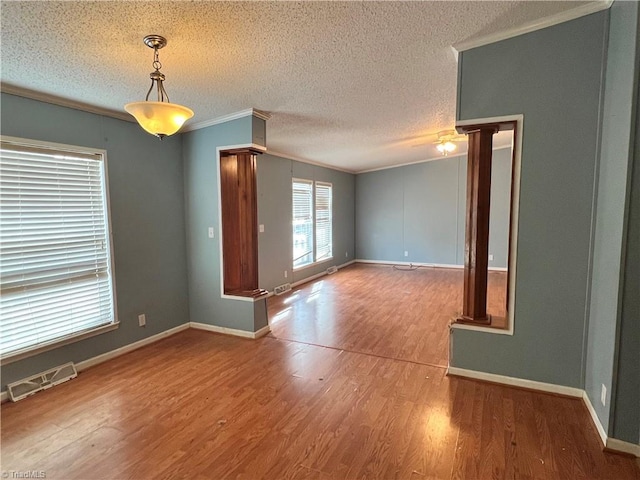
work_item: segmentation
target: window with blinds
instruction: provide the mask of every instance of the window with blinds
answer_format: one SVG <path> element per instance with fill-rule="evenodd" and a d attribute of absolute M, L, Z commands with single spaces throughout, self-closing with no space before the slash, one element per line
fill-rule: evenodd
<path fill-rule="evenodd" d="M 332 257 L 332 185 L 328 183 L 316 182 L 315 187 L 315 212 L 316 226 L 315 230 L 316 234 L 316 261 L 321 261 Z"/>
<path fill-rule="evenodd" d="M 113 278 L 105 168 L 105 160 L 102 154 L 79 148 L 35 146 L 3 140 L 0 147 L 0 349 L 3 359 L 46 348 L 115 323 Z"/>
<path fill-rule="evenodd" d="M 293 211 L 292 221 L 293 229 L 293 267 L 298 268 L 313 263 L 314 259 L 313 245 L 314 245 L 313 225 L 314 221 L 313 208 L 313 182 L 307 180 L 293 179 L 292 185 Z"/>
<path fill-rule="evenodd" d="M 300 179 L 293 179 L 292 183 L 293 191 L 293 268 L 300 268 L 314 263 L 332 258 L 332 184 Z"/>

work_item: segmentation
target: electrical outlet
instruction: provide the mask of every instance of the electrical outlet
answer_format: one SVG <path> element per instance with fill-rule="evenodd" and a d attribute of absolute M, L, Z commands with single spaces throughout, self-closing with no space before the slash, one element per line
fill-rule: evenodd
<path fill-rule="evenodd" d="M 407 257 L 408 257 L 409 253 L 408 251 L 404 251 L 404 256 Z"/>
<path fill-rule="evenodd" d="M 348 252 L 349 251 L 345 252 L 345 257 L 348 258 Z"/>
<path fill-rule="evenodd" d="M 493 254 L 489 254 L 488 259 L 490 260 L 488 261 L 493 261 L 494 259 L 494 258 Z"/>
<path fill-rule="evenodd" d="M 146 325 L 146 318 L 145 314 L 141 314 L 139 315 L 138 316 L 139 326 L 142 327 Z"/>
<path fill-rule="evenodd" d="M 601 402 L 603 406 L 606 406 L 606 394 L 607 390 L 605 385 L 603 384 L 602 383 L 601 398 Z"/>
<path fill-rule="evenodd" d="M 288 272 L 286 269 L 284 272 L 284 278 L 287 278 L 288 276 Z"/>

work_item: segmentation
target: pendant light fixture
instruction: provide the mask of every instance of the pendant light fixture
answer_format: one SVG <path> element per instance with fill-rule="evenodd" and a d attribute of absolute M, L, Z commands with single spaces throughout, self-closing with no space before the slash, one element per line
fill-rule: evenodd
<path fill-rule="evenodd" d="M 188 119 L 195 115 L 191 109 L 177 104 L 170 103 L 168 95 L 163 86 L 165 75 L 160 72 L 162 65 L 159 60 L 158 51 L 167 44 L 167 40 L 159 35 L 147 35 L 143 40 L 146 45 L 154 50 L 154 57 L 153 66 L 155 70 L 150 74 L 151 84 L 144 101 L 125 104 L 124 109 L 134 117 L 145 131 L 162 139 L 166 136 L 176 133 Z M 155 86 L 157 93 L 157 101 L 149 101 L 149 97 Z"/>

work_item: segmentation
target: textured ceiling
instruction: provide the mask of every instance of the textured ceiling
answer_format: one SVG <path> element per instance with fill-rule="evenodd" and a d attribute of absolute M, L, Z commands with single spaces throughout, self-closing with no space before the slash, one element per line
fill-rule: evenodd
<path fill-rule="evenodd" d="M 28 1 L 3 1 L 1 13 L 1 82 L 122 112 L 123 104 L 145 98 L 153 52 L 141 42 L 145 35 L 154 33 L 166 36 L 169 45 L 159 53 L 171 101 L 189 106 L 196 112 L 190 123 L 202 122 L 250 108 L 270 112 L 267 137 L 269 150 L 302 159 L 356 171 L 414 162 L 439 156 L 432 143 L 438 131 L 454 128 L 457 63 L 451 45 L 477 37 L 523 25 L 591 2 L 468 2 L 456 1 L 434 2 L 154 2 Z"/>

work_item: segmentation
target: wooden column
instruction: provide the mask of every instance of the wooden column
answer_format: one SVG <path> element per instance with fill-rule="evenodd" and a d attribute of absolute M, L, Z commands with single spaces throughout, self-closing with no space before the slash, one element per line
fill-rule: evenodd
<path fill-rule="evenodd" d="M 463 312 L 458 321 L 469 323 L 490 324 L 490 318 L 486 313 L 487 293 L 489 225 L 491 182 L 492 137 L 499 129 L 494 125 L 488 125 L 461 130 L 468 135 L 467 201 L 466 214 L 465 262 L 464 275 Z"/>
<path fill-rule="evenodd" d="M 224 292 L 231 295 L 256 297 L 265 294 L 258 287 L 258 243 L 256 175 L 256 161 L 254 151 L 237 151 L 221 152 L 220 163 L 220 178 L 221 198 Z"/>

